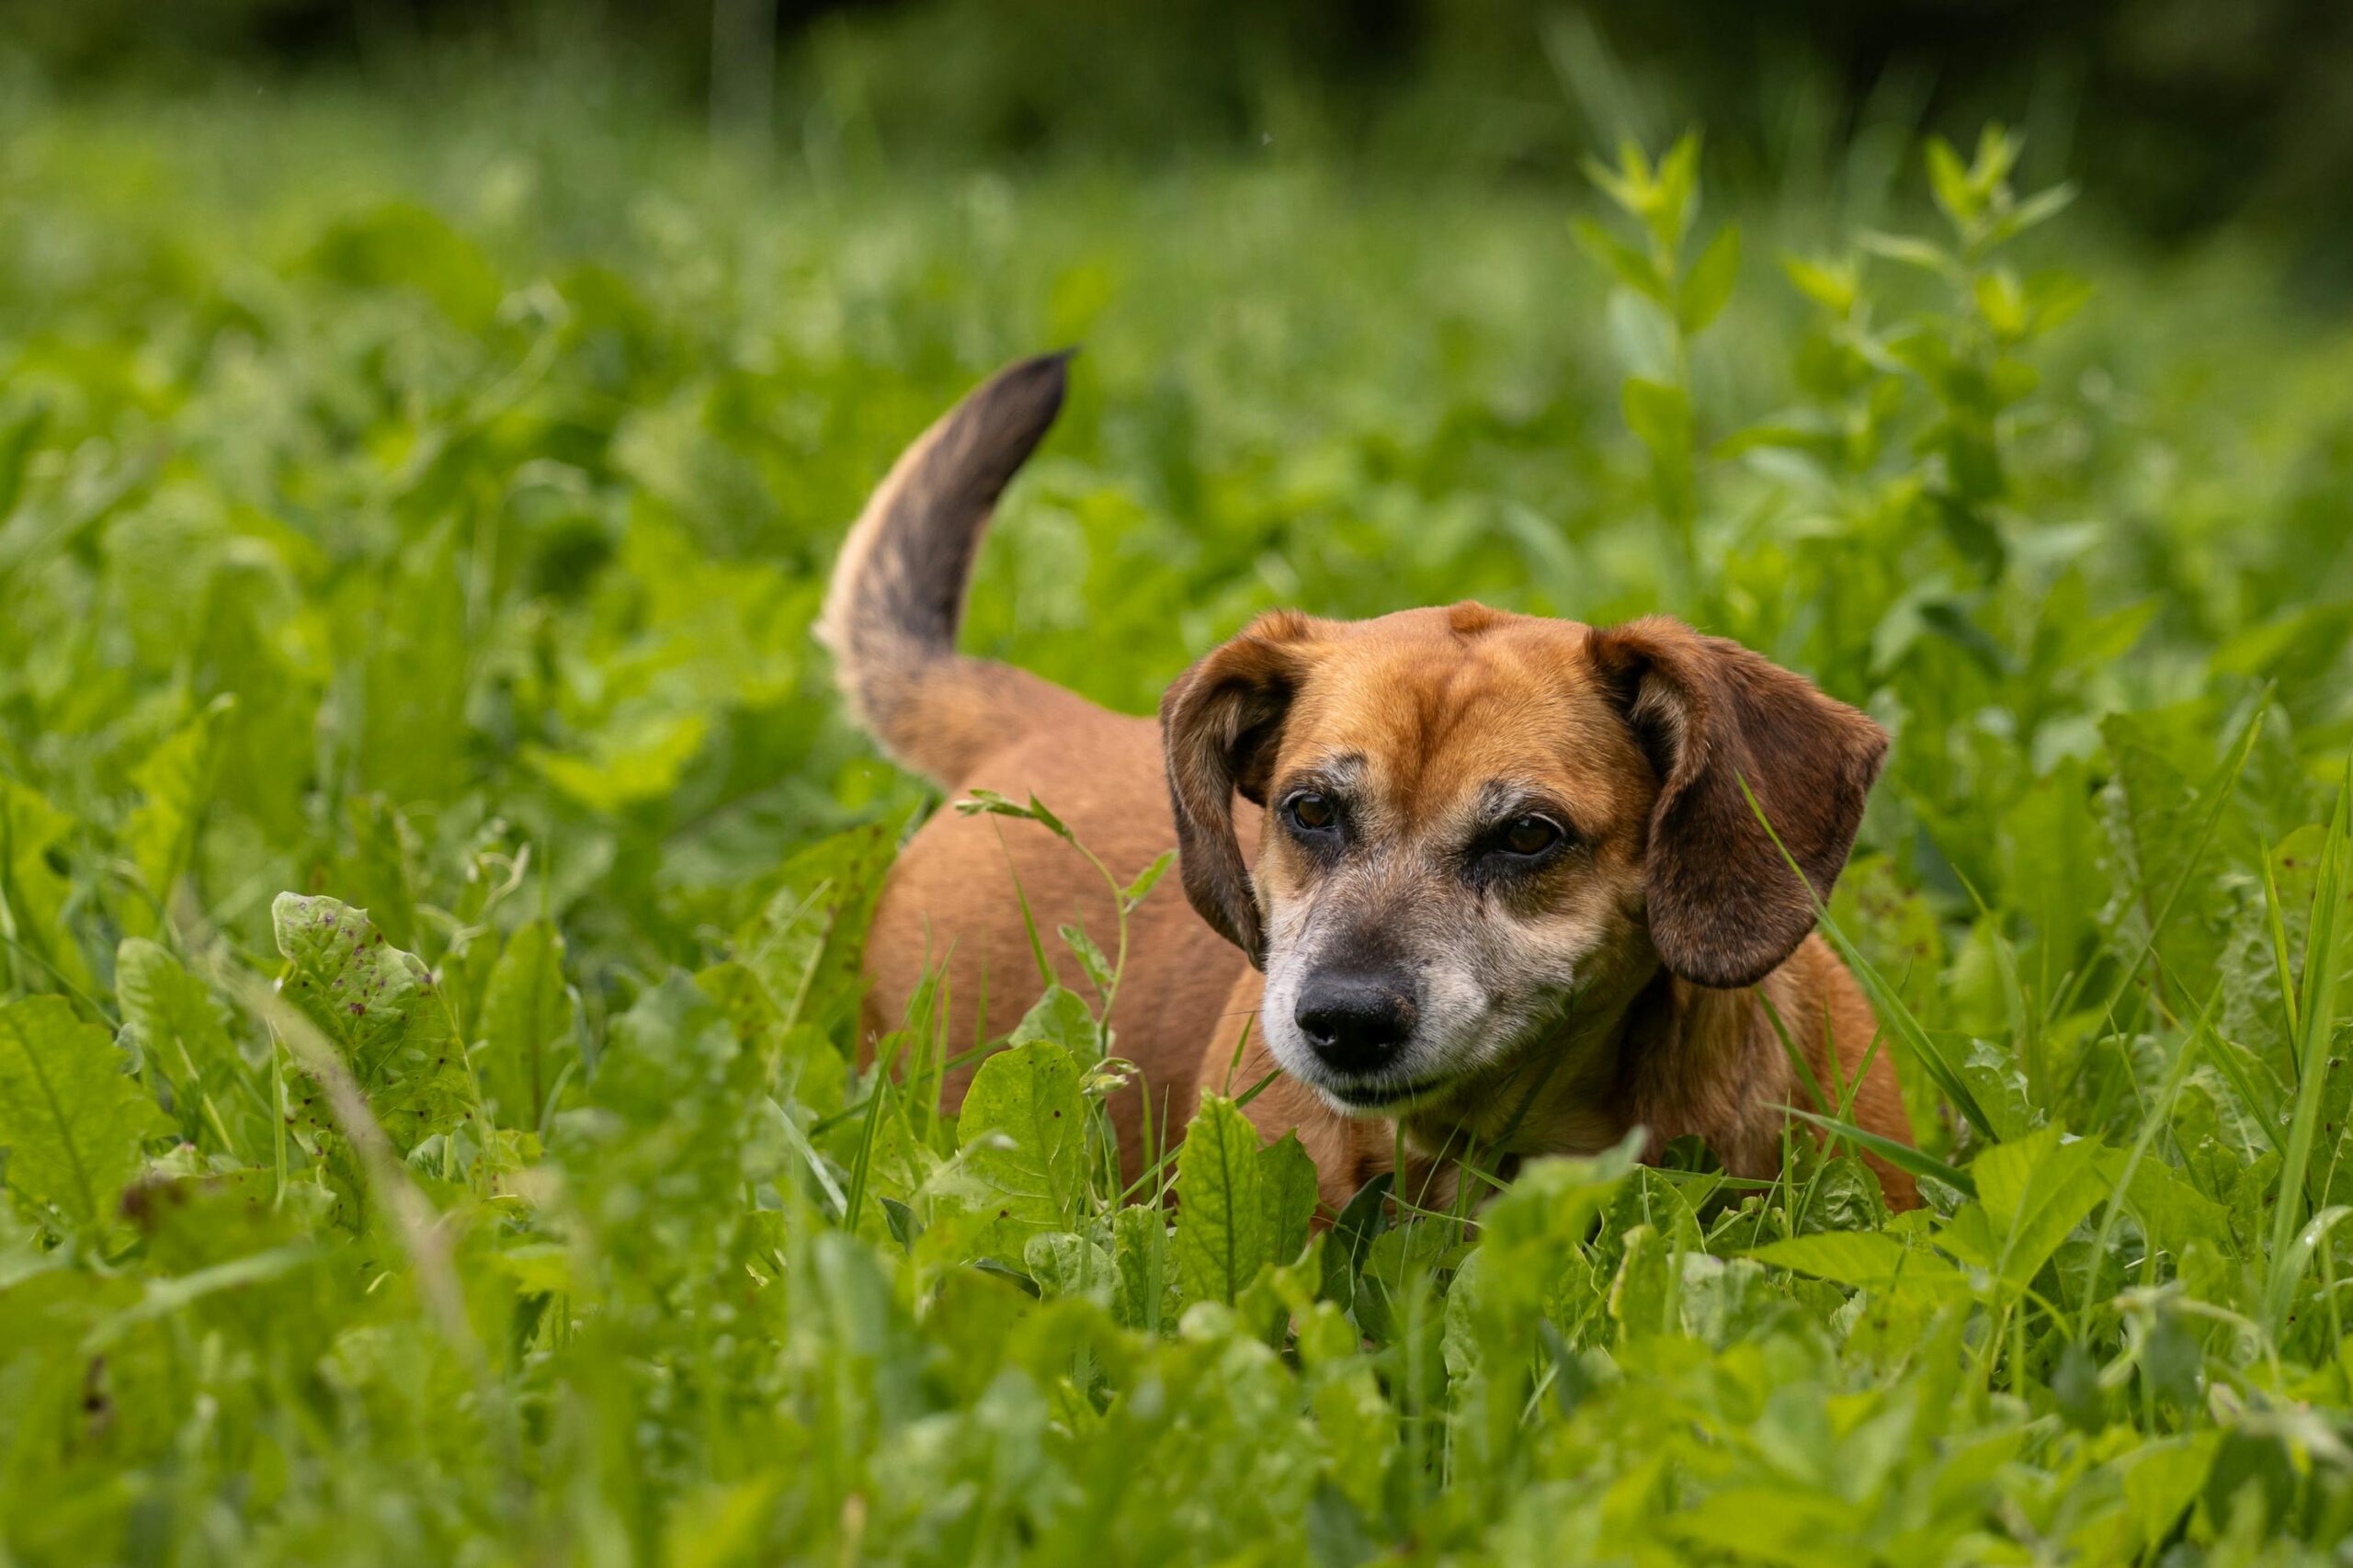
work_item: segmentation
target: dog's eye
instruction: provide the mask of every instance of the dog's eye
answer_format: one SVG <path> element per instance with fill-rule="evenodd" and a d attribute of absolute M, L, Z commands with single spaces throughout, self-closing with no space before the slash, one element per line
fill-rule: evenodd
<path fill-rule="evenodd" d="M 1529 814 L 1518 817 L 1505 824 L 1496 840 L 1498 846 L 1508 854 L 1524 858 L 1533 858 L 1543 854 L 1563 840 L 1563 833 L 1558 824 L 1542 816 Z"/>
<path fill-rule="evenodd" d="M 1337 824 L 1337 809 L 1331 798 L 1313 792 L 1302 792 L 1290 798 L 1284 808 L 1293 826 L 1304 833 L 1322 833 L 1333 829 Z"/>

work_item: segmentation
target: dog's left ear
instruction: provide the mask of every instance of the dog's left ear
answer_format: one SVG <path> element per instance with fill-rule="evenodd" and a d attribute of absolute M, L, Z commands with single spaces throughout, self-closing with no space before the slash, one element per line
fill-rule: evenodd
<path fill-rule="evenodd" d="M 1670 971 L 1700 985 L 1731 989 L 1756 983 L 1788 958 L 1814 926 L 1816 899 L 1826 901 L 1854 842 L 1869 789 L 1880 771 L 1889 737 L 1868 715 L 1825 696 L 1809 681 L 1725 639 L 1702 636 L 1677 620 L 1651 618 L 1594 633 L 1590 653 L 1658 770 L 1662 785 L 1650 819 L 1645 875 L 1648 918 L 1654 945 Z M 1802 871 L 1813 894 L 1792 875 L 1773 834 Z"/>
<path fill-rule="evenodd" d="M 1261 618 L 1237 637 L 1201 658 L 1167 689 L 1161 705 L 1164 755 L 1177 835 L 1180 878 L 1189 900 L 1206 921 L 1245 953 L 1255 967 L 1264 968 L 1265 938 L 1253 881 L 1244 862 L 1233 824 L 1233 796 L 1238 793 L 1260 806 L 1279 746 L 1281 726 L 1300 678 L 1313 622 L 1295 613 L 1276 612 Z"/>

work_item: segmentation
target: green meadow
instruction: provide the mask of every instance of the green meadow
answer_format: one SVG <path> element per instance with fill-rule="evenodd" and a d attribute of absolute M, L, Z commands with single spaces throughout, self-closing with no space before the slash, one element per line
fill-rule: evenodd
<path fill-rule="evenodd" d="M 2353 326 L 2298 299 L 2279 250 L 2238 232 L 2154 252 L 1997 129 L 1718 196 L 1699 142 L 1656 141 L 1573 178 L 1392 176 L 1283 143 L 1125 170 L 1055 158 L 969 170 L 909 167 L 840 127 L 767 163 L 710 154 L 700 127 L 525 81 L 426 107 L 321 88 L 146 99 L 11 94 L 0 133 L 0 1562 L 455 1563 L 2336 1562 L 2353 1519 Z M 964 641 L 1129 710 L 1265 608 L 1350 617 L 1462 598 L 1598 622 L 1663 610 L 1748 643 L 1872 712 L 1895 743 L 1825 926 L 1873 994 L 1914 1124 L 1924 1209 L 1890 1215 L 1829 1084 L 1794 1108 L 1779 1181 L 1732 1182 L 1702 1150 L 1538 1163 L 1485 1202 L 1434 1213 L 1376 1190 L 1316 1223 L 1294 1145 L 1258 1151 L 1233 1101 L 1212 1096 L 1179 1154 L 1131 1183 L 1102 1157 L 1110 930 L 1071 934 L 1099 969 L 998 1041 L 945 1040 L 922 998 L 869 1070 L 856 1062 L 861 926 L 897 841 L 943 801 L 850 727 L 810 629 L 840 536 L 900 446 L 999 363 L 1080 344 L 1065 416 L 1008 498 L 983 556 Z M 961 1119 L 928 1093 L 944 1061 L 985 1057 Z"/>

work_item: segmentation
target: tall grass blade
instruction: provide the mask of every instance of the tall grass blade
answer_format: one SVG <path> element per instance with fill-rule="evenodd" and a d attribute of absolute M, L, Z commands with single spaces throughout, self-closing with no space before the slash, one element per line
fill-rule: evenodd
<path fill-rule="evenodd" d="M 1867 1130 L 1849 1121 L 1786 1106 L 1781 1108 L 1789 1114 L 1850 1142 L 1913 1176 L 1933 1179 L 1973 1199 L 1978 1194 L 1974 1179 L 1968 1172 L 1906 1144 Z"/>
<path fill-rule="evenodd" d="M 2288 1142 L 2285 1147 L 2268 1249 L 2269 1287 L 2266 1296 L 2274 1312 L 2271 1324 L 2275 1335 L 2282 1324 L 2291 1283 L 2286 1278 L 2291 1241 L 2305 1217 L 2307 1179 L 2319 1122 L 2341 965 L 2349 830 L 2347 812 L 2353 812 L 2353 761 L 2348 761 L 2322 849 L 2307 934 L 2297 1014 L 2300 1028 L 2294 1052 L 2298 1079 Z"/>
<path fill-rule="evenodd" d="M 1738 782 L 1749 807 L 1814 905 L 1817 927 L 1857 977 L 1882 1023 L 1889 1026 L 1934 1080 L 1938 1087 L 1976 1131 L 1989 1142 L 1998 1142 L 1997 1132 L 1972 1091 L 1898 994 L 1844 933 L 1780 838 L 1744 777 Z"/>

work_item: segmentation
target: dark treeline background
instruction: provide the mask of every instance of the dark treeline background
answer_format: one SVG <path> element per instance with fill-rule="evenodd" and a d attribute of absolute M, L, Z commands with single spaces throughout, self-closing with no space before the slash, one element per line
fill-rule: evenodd
<path fill-rule="evenodd" d="M 2353 279 L 2345 189 L 2353 188 L 2353 7 L 2332 0 L 1595 0 L 1574 5 L 1505 0 L 1198 0 L 1154 6 L 1082 0 L 729 0 L 664 6 L 609 0 L 0 0 L 0 40 L 54 91 L 332 73 L 395 74 L 460 59 L 510 72 L 554 59 L 604 61 L 642 92 L 711 116 L 720 131 L 785 148 L 811 133 L 811 106 L 823 105 L 823 133 L 864 137 L 896 160 L 986 161 L 1012 156 L 1161 161 L 1312 137 L 1324 155 L 1503 177 L 1554 177 L 1624 130 L 1653 136 L 1703 122 L 1720 176 L 1774 178 L 1828 165 L 1872 129 L 1970 131 L 1989 118 L 2026 126 L 2040 173 L 2082 176 L 2103 207 L 2150 238 L 2178 241 L 2237 220 L 2293 239 L 2313 276 Z"/>

